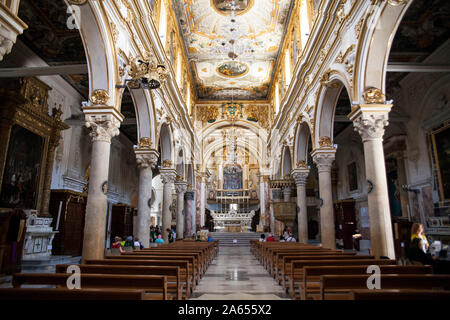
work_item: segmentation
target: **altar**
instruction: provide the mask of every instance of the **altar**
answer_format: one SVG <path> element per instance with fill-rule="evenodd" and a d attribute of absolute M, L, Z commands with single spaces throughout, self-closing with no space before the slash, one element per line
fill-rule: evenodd
<path fill-rule="evenodd" d="M 245 213 L 239 213 L 235 210 L 230 210 L 229 212 L 223 213 L 217 213 L 212 211 L 211 215 L 213 218 L 215 232 L 248 232 L 251 230 L 251 226 L 252 220 L 255 214 L 255 210 Z"/>

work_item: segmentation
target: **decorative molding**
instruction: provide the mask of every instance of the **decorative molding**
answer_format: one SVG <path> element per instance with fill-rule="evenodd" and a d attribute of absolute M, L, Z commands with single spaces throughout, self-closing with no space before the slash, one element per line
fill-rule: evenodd
<path fill-rule="evenodd" d="M 149 152 L 147 151 L 143 151 L 143 152 L 138 149 L 138 150 L 134 151 L 136 152 L 136 161 L 138 165 L 139 169 L 145 169 L 149 168 L 153 169 L 156 165 L 158 160 L 158 156 L 159 156 L 158 152 L 154 149 Z"/>
<path fill-rule="evenodd" d="M 308 175 L 309 177 L 309 170 L 305 170 L 299 171 L 294 170 L 294 171 L 292 174 L 292 176 L 295 181 L 295 183 L 297 187 L 302 186 L 306 186 Z"/>
<path fill-rule="evenodd" d="M 378 89 L 373 87 L 368 89 L 363 93 L 363 97 L 366 103 L 369 104 L 384 104 L 385 102 L 385 96 L 380 89 Z"/>
<path fill-rule="evenodd" d="M 167 184 L 171 184 L 175 182 L 176 176 L 176 172 L 173 170 L 161 170 L 161 173 L 160 173 L 162 181 L 164 185 Z"/>
<path fill-rule="evenodd" d="M 363 142 L 368 140 L 379 139 L 383 137 L 385 131 L 385 127 L 389 124 L 388 117 L 388 113 L 384 114 L 361 114 L 360 116 L 353 120 L 353 123 L 356 131 L 362 136 Z"/>
<path fill-rule="evenodd" d="M 101 89 L 97 89 L 91 94 L 90 101 L 95 105 L 107 105 L 108 102 L 110 98 L 108 92 L 105 90 Z"/>
<path fill-rule="evenodd" d="M 168 168 L 172 167 L 172 161 L 170 160 L 164 160 L 162 164 L 163 169 L 164 168 Z"/>
<path fill-rule="evenodd" d="M 332 147 L 332 141 L 330 137 L 324 136 L 319 138 L 319 146 L 322 148 L 328 148 Z"/>
<path fill-rule="evenodd" d="M 111 143 L 111 139 L 115 136 L 119 135 L 120 131 L 119 132 L 120 122 L 118 119 L 111 117 L 107 120 L 99 119 L 93 115 L 86 115 L 86 127 L 91 129 L 90 137 L 91 137 L 93 142 L 98 141 L 102 141 L 106 142 Z"/>

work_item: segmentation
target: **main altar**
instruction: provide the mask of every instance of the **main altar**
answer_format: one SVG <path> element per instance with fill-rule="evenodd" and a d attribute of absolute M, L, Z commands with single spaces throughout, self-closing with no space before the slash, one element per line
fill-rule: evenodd
<path fill-rule="evenodd" d="M 211 215 L 213 218 L 215 232 L 248 232 L 251 230 L 251 226 L 252 220 L 256 212 L 253 210 L 249 212 L 239 212 L 239 213 L 235 210 L 231 210 L 225 213 L 221 213 L 211 212 Z"/>

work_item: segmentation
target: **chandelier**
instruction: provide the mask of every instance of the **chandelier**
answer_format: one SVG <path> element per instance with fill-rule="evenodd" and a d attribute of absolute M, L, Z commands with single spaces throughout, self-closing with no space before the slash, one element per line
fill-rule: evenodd
<path fill-rule="evenodd" d="M 131 89 L 150 89 L 150 90 L 159 88 L 161 84 L 166 78 L 169 72 L 163 64 L 158 63 L 156 57 L 151 53 L 146 52 L 143 58 L 136 58 L 132 59 L 128 68 L 128 75 L 132 78 L 125 79 L 123 85 L 116 85 L 116 88 L 124 88 L 128 87 Z"/>
<path fill-rule="evenodd" d="M 217 39 L 213 40 L 214 44 L 211 49 L 211 55 L 225 55 L 229 58 L 233 60 L 240 56 L 251 57 L 254 52 L 251 46 L 251 39 L 243 39 L 241 38 L 247 34 L 238 28 L 235 13 L 236 9 L 239 9 L 239 5 L 236 5 L 235 1 L 233 0 L 226 5 L 230 7 L 231 12 L 231 16 L 229 22 L 224 25 L 223 31 L 225 35 L 225 39 Z"/>

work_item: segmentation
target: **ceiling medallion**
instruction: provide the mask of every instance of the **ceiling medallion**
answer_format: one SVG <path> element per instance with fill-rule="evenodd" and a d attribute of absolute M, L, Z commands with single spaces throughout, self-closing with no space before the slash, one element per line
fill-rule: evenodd
<path fill-rule="evenodd" d="M 248 66 L 243 63 L 235 61 L 231 61 L 223 63 L 216 69 L 216 71 L 219 75 L 227 77 L 232 78 L 240 77 L 246 75 L 249 71 L 249 70 Z"/>
<path fill-rule="evenodd" d="M 218 13 L 225 16 L 229 16 L 234 14 L 235 15 L 242 15 L 248 12 L 253 6 L 255 0 L 210 0 L 212 8 Z"/>

